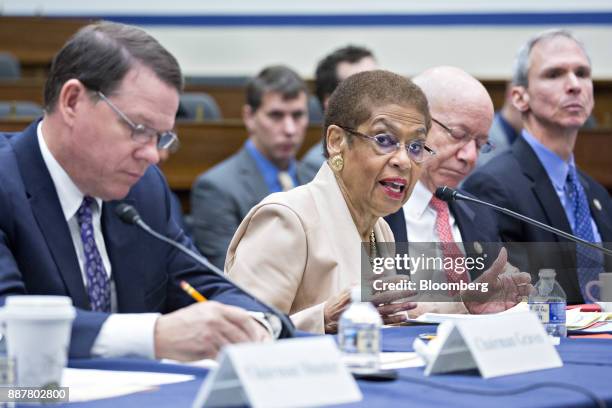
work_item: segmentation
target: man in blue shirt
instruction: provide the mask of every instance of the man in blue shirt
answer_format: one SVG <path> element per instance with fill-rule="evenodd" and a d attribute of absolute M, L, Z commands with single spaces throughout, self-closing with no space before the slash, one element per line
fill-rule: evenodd
<path fill-rule="evenodd" d="M 297 73 L 285 66 L 272 66 L 262 70 L 247 86 L 246 103 L 243 109 L 243 119 L 249 135 L 244 147 L 234 155 L 199 176 L 193 186 L 191 202 L 194 223 L 193 234 L 199 249 L 214 264 L 223 269 L 227 248 L 238 226 L 250 209 L 270 193 L 284 191 L 310 181 L 309 174 L 294 158 L 303 141 L 308 123 L 308 102 L 307 87 Z"/>
<path fill-rule="evenodd" d="M 528 41 L 519 52 L 515 66 L 512 94 L 513 105 L 522 113 L 524 129 L 510 149 L 482 167 L 466 181 L 464 188 L 480 198 L 513 210 L 589 241 L 609 243 L 612 239 L 612 205 L 610 196 L 604 187 L 576 168 L 573 151 L 579 130 L 591 113 L 594 103 L 590 60 L 582 45 L 568 31 L 555 30 L 542 33 Z M 518 242 L 565 242 L 565 244 L 545 247 L 536 245 L 524 246 L 520 261 L 515 260 L 521 268 L 536 275 L 540 268 L 551 267 L 557 269 L 557 279 L 566 292 L 570 303 L 583 302 L 586 283 L 597 279 L 599 273 L 610 268 L 609 259 L 604 259 L 598 251 L 590 251 L 584 246 L 569 247 L 564 239 L 508 217 L 499 215 L 500 234 L 505 241 Z"/>

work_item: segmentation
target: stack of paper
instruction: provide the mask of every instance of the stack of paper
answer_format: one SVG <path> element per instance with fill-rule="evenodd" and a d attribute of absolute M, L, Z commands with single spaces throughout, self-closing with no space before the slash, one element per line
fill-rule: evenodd
<path fill-rule="evenodd" d="M 529 305 L 525 302 L 521 302 L 509 309 L 499 313 L 493 314 L 482 314 L 478 315 L 474 314 L 451 314 L 429 313 L 425 313 L 410 321 L 421 323 L 441 323 L 448 320 L 453 320 L 474 319 L 485 318 L 489 317 L 493 315 L 500 315 L 514 313 L 521 313 L 525 312 L 529 310 Z"/>
<path fill-rule="evenodd" d="M 63 373 L 62 386 L 69 387 L 69 398 L 70 402 L 78 402 L 119 396 L 137 392 L 155 389 L 159 385 L 176 383 L 193 380 L 194 376 L 189 375 L 145 372 L 131 371 L 120 371 L 98 370 L 65 368 Z"/>
<path fill-rule="evenodd" d="M 580 309 L 567 310 L 566 321 L 568 333 L 573 334 L 587 334 L 612 333 L 612 313 L 600 312 L 581 312 Z"/>

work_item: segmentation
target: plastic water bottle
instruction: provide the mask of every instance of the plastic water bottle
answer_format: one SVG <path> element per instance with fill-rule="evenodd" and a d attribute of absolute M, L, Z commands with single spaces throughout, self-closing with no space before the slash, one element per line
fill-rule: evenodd
<path fill-rule="evenodd" d="M 539 272 L 539 280 L 535 285 L 535 289 L 529 297 L 529 307 L 532 312 L 536 313 L 549 335 L 556 337 L 567 337 L 566 320 L 566 310 L 567 298 L 565 293 L 559 284 L 555 279 L 556 273 L 554 269 L 541 269 Z"/>
<path fill-rule="evenodd" d="M 379 354 L 381 350 L 381 332 L 382 320 L 376 308 L 369 302 L 361 302 L 361 295 L 359 286 L 351 289 L 351 304 L 340 317 L 338 336 L 339 346 L 342 353 L 344 362 L 351 372 L 365 373 L 379 370 L 380 362 Z"/>

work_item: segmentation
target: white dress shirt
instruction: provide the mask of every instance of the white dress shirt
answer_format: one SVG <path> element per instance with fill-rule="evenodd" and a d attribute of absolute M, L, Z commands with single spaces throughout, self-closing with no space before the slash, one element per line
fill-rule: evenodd
<path fill-rule="evenodd" d="M 93 208 L 93 225 L 95 241 L 105 269 L 111 280 L 111 311 L 113 312 L 104 323 L 95 341 L 91 351 L 93 356 L 108 357 L 133 356 L 149 358 L 154 358 L 154 327 L 159 314 L 155 313 L 117 314 L 117 296 L 112 273 L 112 268 L 105 244 L 101 226 L 101 217 L 103 201 L 96 197 L 94 201 L 98 204 Z M 56 190 L 63 213 L 69 228 L 85 287 L 88 286 L 85 269 L 85 260 L 83 246 L 76 214 L 85 196 L 74 183 L 49 150 L 42 133 L 42 121 L 38 124 L 37 133 L 38 141 L 42 156 Z"/>
<path fill-rule="evenodd" d="M 437 213 L 429 204 L 434 194 L 426 188 L 419 180 L 416 184 L 410 197 L 403 207 L 406 223 L 408 242 L 440 242 L 436 229 L 436 223 Z M 451 225 L 452 236 L 455 242 L 462 242 L 461 234 L 452 212 L 449 211 L 449 221 Z"/>

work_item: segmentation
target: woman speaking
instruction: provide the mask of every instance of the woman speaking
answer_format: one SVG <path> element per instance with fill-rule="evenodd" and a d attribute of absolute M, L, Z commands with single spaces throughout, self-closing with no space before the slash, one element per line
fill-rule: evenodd
<path fill-rule="evenodd" d="M 435 153 L 425 144 L 431 121 L 426 98 L 420 89 L 406 78 L 386 71 L 377 70 L 355 74 L 342 82 L 331 96 L 325 116 L 323 141 L 326 161 L 312 182 L 287 192 L 272 194 L 252 209 L 240 225 L 229 246 L 224 272 L 238 283 L 250 289 L 254 295 L 288 313 L 299 329 L 319 333 L 335 333 L 340 314 L 348 305 L 350 287 L 360 284 L 362 276 L 362 251 L 368 251 L 373 258 L 380 249 L 376 242 L 394 242 L 393 234 L 382 217 L 395 212 L 405 203 L 420 175 L 422 162 Z M 405 320 L 403 311 L 415 308 L 416 303 L 399 300 L 410 295 L 410 291 L 395 291 L 374 302 L 386 324 Z"/>

